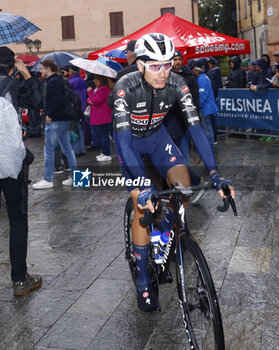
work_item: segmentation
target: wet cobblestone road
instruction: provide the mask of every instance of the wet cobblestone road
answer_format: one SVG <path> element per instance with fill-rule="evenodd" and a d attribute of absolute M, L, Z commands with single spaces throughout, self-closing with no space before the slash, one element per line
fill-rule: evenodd
<path fill-rule="evenodd" d="M 8 246 L 8 224 L 3 198 L 1 202 L 0 225 L 0 350 L 43 350 L 47 349 L 96 350 L 150 350 L 185 349 L 186 340 L 182 330 L 180 312 L 175 296 L 175 283 L 161 286 L 160 292 L 161 312 L 145 314 L 137 309 L 135 291 L 124 256 L 123 226 L 123 208 L 128 195 L 126 190 L 97 188 L 87 190 L 62 187 L 61 183 L 67 175 L 55 175 L 53 189 L 38 191 L 29 188 L 29 231 L 28 264 L 29 272 L 42 274 L 44 282 L 42 288 L 23 297 L 14 298 L 10 277 Z M 279 172 L 279 144 L 263 144 L 255 140 L 232 138 L 220 140 L 215 153 L 222 173 L 233 181 L 236 188 L 236 200 L 239 216 L 234 217 L 232 212 L 220 213 L 215 210 L 220 201 L 214 191 L 208 191 L 199 203 L 188 210 L 189 225 L 194 236 L 199 242 L 208 261 L 219 296 L 222 312 L 227 350 L 279 350 L 279 202 L 278 198 Z M 37 158 L 30 168 L 30 177 L 33 182 L 43 177 L 44 167 L 41 139 L 31 139 L 26 142 Z M 89 152 L 86 157 L 78 158 L 79 167 L 83 169 L 90 165 L 97 167 L 96 152 Z M 204 169 L 199 166 L 194 169 L 203 175 Z"/>

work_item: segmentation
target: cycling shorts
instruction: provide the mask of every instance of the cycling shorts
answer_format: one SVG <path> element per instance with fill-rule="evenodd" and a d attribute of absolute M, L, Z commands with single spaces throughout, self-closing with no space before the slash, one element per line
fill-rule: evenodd
<path fill-rule="evenodd" d="M 147 155 L 150 159 L 153 165 L 166 180 L 168 170 L 177 165 L 186 165 L 185 161 L 180 151 L 168 134 L 163 124 L 156 132 L 146 137 L 142 138 L 134 137 L 133 140 L 133 148 L 138 161 L 144 172 L 144 166 L 143 157 Z M 129 173 L 129 169 L 124 165 L 120 163 L 121 168 L 123 176 L 127 179 L 131 179 Z M 126 186 L 129 192 L 138 187 L 134 186 Z"/>

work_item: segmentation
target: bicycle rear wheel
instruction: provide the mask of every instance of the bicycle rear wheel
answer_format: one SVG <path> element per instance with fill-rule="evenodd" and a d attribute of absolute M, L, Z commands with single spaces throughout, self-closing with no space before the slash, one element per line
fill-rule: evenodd
<path fill-rule="evenodd" d="M 217 296 L 211 274 L 204 256 L 199 246 L 192 236 L 188 233 L 182 232 L 181 239 L 181 249 L 180 256 L 182 260 L 182 264 L 183 268 L 177 263 L 177 273 L 178 291 L 183 318 L 189 342 L 189 349 L 202 350 L 225 350 L 223 327 L 220 310 Z"/>

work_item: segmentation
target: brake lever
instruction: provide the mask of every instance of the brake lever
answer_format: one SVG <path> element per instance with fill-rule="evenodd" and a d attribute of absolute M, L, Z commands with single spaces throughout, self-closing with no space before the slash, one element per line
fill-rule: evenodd
<path fill-rule="evenodd" d="M 231 206 L 234 214 L 236 216 L 238 215 L 235 203 L 233 198 L 232 198 L 230 189 L 227 183 L 222 183 L 221 186 L 221 188 L 224 194 L 227 198 L 223 198 L 223 206 L 219 206 L 218 205 L 217 210 L 221 212 L 225 212 L 228 210 L 229 206 Z"/>
<path fill-rule="evenodd" d="M 139 220 L 142 225 L 146 225 L 148 229 L 150 228 L 150 224 L 153 218 L 153 214 L 154 215 L 150 210 L 146 209 L 145 211 L 144 209 L 144 217 L 141 217 Z"/>

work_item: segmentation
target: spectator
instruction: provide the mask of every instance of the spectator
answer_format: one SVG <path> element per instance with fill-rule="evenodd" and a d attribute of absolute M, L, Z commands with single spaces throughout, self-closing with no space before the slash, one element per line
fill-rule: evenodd
<path fill-rule="evenodd" d="M 216 101 L 218 97 L 218 89 L 223 87 L 222 86 L 222 82 L 221 73 L 219 67 L 217 66 L 217 62 L 218 62 L 215 58 L 211 57 L 208 60 L 209 71 L 208 69 L 207 74 L 207 76 L 210 78 L 212 86 L 214 96 Z M 214 144 L 217 144 L 217 140 L 218 128 L 216 121 L 216 115 L 212 115 L 211 119 L 214 133 Z"/>
<path fill-rule="evenodd" d="M 272 85 L 272 87 L 277 88 L 279 88 L 279 64 L 275 65 L 276 68 L 275 69 L 275 75 Z"/>
<path fill-rule="evenodd" d="M 23 157 L 18 156 L 17 159 L 8 155 L 9 148 L 5 154 L 0 154 L 0 160 L 1 168 L 4 161 L 2 156 L 6 157 L 5 162 L 8 159 L 10 171 L 5 176 L 0 178 L 0 194 L 3 191 L 6 202 L 10 226 L 10 244 L 11 278 L 13 282 L 14 292 L 14 296 L 19 296 L 24 295 L 41 286 L 42 282 L 41 276 L 37 275 L 28 275 L 26 261 L 27 251 L 28 227 L 28 175 L 29 165 L 33 160 L 33 156 L 27 151 L 27 155 L 23 161 Z M 0 70 L 1 92 L 5 99 L 9 100 L 15 107 L 30 108 L 37 109 L 40 102 L 40 91 L 38 86 L 21 60 L 15 60 L 13 51 L 3 45 L 0 49 Z M 21 82 L 16 79 L 9 78 L 13 73 L 16 68 L 24 78 Z M 5 78 L 5 85 L 2 84 Z M 12 85 L 7 89 L 8 84 Z M 4 135 L 1 135 L 2 140 Z"/>
<path fill-rule="evenodd" d="M 54 187 L 52 181 L 54 169 L 54 154 L 56 145 L 59 140 L 62 151 L 67 157 L 71 170 L 71 176 L 62 182 L 63 185 L 72 185 L 72 175 L 77 166 L 75 155 L 71 145 L 69 131 L 70 123 L 71 123 L 68 117 L 65 113 L 65 92 L 64 83 L 58 75 L 58 68 L 55 62 L 51 59 L 45 59 L 40 64 L 40 71 L 42 75 L 42 78 L 46 80 L 45 113 L 46 117 L 45 138 L 45 145 L 44 149 L 45 155 L 45 174 L 44 179 L 32 185 L 33 189 L 45 189 Z"/>
<path fill-rule="evenodd" d="M 68 79 L 69 84 L 74 91 L 79 97 L 81 101 L 82 109 L 83 113 L 84 112 L 86 108 L 87 90 L 87 86 L 84 80 L 80 77 L 79 72 L 79 68 L 75 66 L 70 66 L 69 69 L 69 81 Z M 84 118 L 78 122 L 78 127 L 79 137 L 77 141 L 73 144 L 73 148 L 76 155 L 78 157 L 85 155 L 84 134 L 85 127 L 84 122 L 85 122 Z"/>
<path fill-rule="evenodd" d="M 241 61 L 239 57 L 240 56 L 233 56 L 229 61 L 229 63 L 231 70 L 229 74 L 228 79 L 226 83 L 226 87 L 229 88 L 245 88 L 246 86 L 246 75 L 245 71 L 241 68 L 240 69 Z"/>
<path fill-rule="evenodd" d="M 189 134 L 186 129 L 185 123 L 178 102 L 176 102 L 171 108 L 166 115 L 163 122 L 165 126 L 168 133 L 175 143 L 180 149 L 187 165 L 190 165 L 190 138 Z M 195 77 L 191 71 L 187 67 L 183 66 L 183 57 L 180 51 L 176 50 L 173 59 L 174 63 L 173 64 L 172 71 L 181 76 L 182 76 L 190 90 L 193 100 L 194 104 L 199 111 L 199 93 L 197 83 Z"/>
<path fill-rule="evenodd" d="M 30 138 L 34 137 L 35 138 L 40 137 L 42 136 L 41 131 L 41 120 L 40 109 L 41 105 L 34 109 L 28 109 L 28 113 L 29 125 L 28 132 L 26 136 L 26 137 Z M 30 72 L 31 75 L 38 85 L 41 83 L 38 76 L 39 73 L 37 72 Z"/>
<path fill-rule="evenodd" d="M 211 120 L 212 116 L 218 112 L 218 109 L 216 105 L 211 83 L 209 78 L 205 73 L 205 68 L 201 59 L 195 62 L 193 69 L 193 72 L 197 79 L 198 86 L 199 90 L 200 106 L 201 107 L 200 116 L 203 126 L 208 137 L 210 143 L 213 149 L 214 139 L 214 134 Z"/>
<path fill-rule="evenodd" d="M 279 63 L 279 51 L 276 51 L 274 54 L 275 62 L 274 67 L 273 65 L 272 69 L 275 74 L 276 70 L 276 67 Z"/>
<path fill-rule="evenodd" d="M 222 88 L 222 82 L 221 73 L 219 68 L 217 65 L 217 60 L 214 58 L 212 57 L 208 59 L 208 63 L 209 69 L 207 72 L 207 74 L 211 81 L 212 85 L 213 92 L 215 99 L 218 97 L 218 89 L 221 88 Z"/>
<path fill-rule="evenodd" d="M 117 75 L 116 80 L 117 81 L 123 76 L 131 72 L 138 70 L 136 63 L 136 57 L 134 51 L 136 40 L 132 40 L 128 42 L 125 52 L 126 52 L 127 58 L 128 66 L 119 71 L 118 71 Z"/>
<path fill-rule="evenodd" d="M 246 73 L 248 70 L 248 65 L 250 61 L 250 59 L 248 58 L 246 58 L 242 60 L 241 63 L 241 67 Z"/>
<path fill-rule="evenodd" d="M 168 133 L 172 139 L 179 148 L 185 160 L 186 165 L 190 166 L 190 137 L 189 133 L 186 129 L 185 123 L 178 102 L 176 102 L 171 108 L 166 115 L 164 119 L 163 123 Z M 174 63 L 173 64 L 172 71 L 181 76 L 182 76 L 190 90 L 193 100 L 194 104 L 199 111 L 199 93 L 197 83 L 195 77 L 191 71 L 187 67 L 182 65 L 183 63 L 183 56 L 179 50 L 176 50 L 173 59 Z M 192 172 L 190 168 L 188 168 L 192 185 L 199 185 L 201 180 L 197 175 Z"/>
<path fill-rule="evenodd" d="M 260 59 L 255 60 L 256 70 L 257 71 L 254 76 L 254 78 L 250 87 L 250 90 L 254 92 L 262 90 L 265 90 L 271 87 L 272 85 L 271 81 L 273 74 L 269 69 L 267 61 L 263 58 L 258 58 Z"/>
<path fill-rule="evenodd" d="M 268 67 L 268 74 L 271 75 L 272 73 L 272 68 L 270 64 L 271 64 L 271 60 L 269 55 L 267 54 L 262 54 L 262 57 L 261 58 L 265 59 L 266 63 L 267 61 Z"/>
<path fill-rule="evenodd" d="M 255 60 L 250 60 L 248 66 L 247 83 L 247 87 L 249 88 L 252 83 L 254 79 L 254 77 L 256 70 Z"/>
<path fill-rule="evenodd" d="M 99 139 L 100 139 L 102 151 L 101 154 L 96 157 L 97 161 L 110 161 L 112 160 L 110 148 L 110 141 L 109 136 L 111 125 L 111 115 L 112 111 L 107 103 L 108 97 L 111 91 L 109 87 L 109 81 L 107 77 L 99 75 L 95 75 L 94 84 L 95 82 L 96 87 L 94 90 L 90 87 L 87 88 L 88 93 L 88 97 L 87 102 L 91 105 L 90 114 L 90 124 L 94 127 Z"/>

